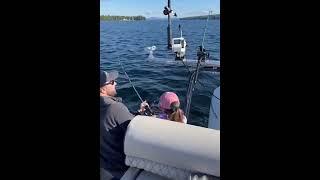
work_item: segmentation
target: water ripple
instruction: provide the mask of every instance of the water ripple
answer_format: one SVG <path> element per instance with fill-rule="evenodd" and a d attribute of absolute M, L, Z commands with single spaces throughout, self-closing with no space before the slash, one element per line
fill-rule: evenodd
<path fill-rule="evenodd" d="M 100 67 L 104 70 L 119 70 L 119 75 L 117 89 L 118 95 L 122 97 L 124 102 L 132 112 L 139 108 L 140 101 L 124 74 L 118 60 L 122 62 L 128 74 L 137 90 L 143 99 L 147 99 L 150 102 L 157 102 L 161 94 L 166 91 L 172 91 L 176 92 L 180 99 L 183 109 L 184 106 L 189 75 L 185 67 L 181 64 L 174 63 L 169 63 L 173 58 L 173 53 L 167 49 L 167 34 L 166 29 L 167 25 L 167 21 L 163 20 L 156 20 L 152 21 L 115 22 L 100 22 Z M 195 125 L 206 127 L 208 122 L 209 110 L 212 92 L 220 83 L 218 78 L 209 73 L 204 72 L 199 74 L 199 81 L 193 94 L 190 115 L 188 123 Z M 183 35 L 186 39 L 188 44 L 187 54 L 186 55 L 188 59 L 197 59 L 196 55 L 197 47 L 201 44 L 206 20 L 188 20 L 183 21 L 175 20 L 172 22 L 173 32 L 173 37 L 181 36 L 178 30 L 178 24 L 181 24 L 183 31 Z M 220 22 L 216 20 L 209 21 L 204 45 L 212 58 L 209 59 L 220 60 Z M 155 59 L 148 59 L 148 53 L 143 49 L 154 45 L 158 48 L 153 53 Z"/>

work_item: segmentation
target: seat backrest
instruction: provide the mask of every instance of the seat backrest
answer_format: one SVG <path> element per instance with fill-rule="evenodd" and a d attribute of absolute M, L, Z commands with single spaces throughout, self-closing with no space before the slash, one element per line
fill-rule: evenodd
<path fill-rule="evenodd" d="M 220 177 L 220 131 L 171 121 L 164 121 L 157 118 L 145 116 L 137 116 L 130 122 L 126 133 L 124 145 L 124 151 L 126 155 L 126 164 L 130 166 L 145 169 L 149 171 L 169 178 L 180 179 L 188 178 L 191 173 L 198 172 Z"/>

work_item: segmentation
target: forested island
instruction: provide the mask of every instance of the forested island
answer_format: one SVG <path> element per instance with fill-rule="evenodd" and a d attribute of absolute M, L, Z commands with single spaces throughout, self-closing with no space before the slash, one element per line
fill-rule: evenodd
<path fill-rule="evenodd" d="M 100 15 L 100 20 L 103 21 L 132 21 L 145 20 L 147 19 L 143 16 L 116 16 L 104 15 Z"/>
<path fill-rule="evenodd" d="M 204 20 L 208 18 L 207 14 L 206 16 L 196 16 L 188 17 L 180 18 L 180 20 L 190 20 L 199 19 L 203 19 Z M 220 14 L 215 14 L 217 15 L 211 15 L 209 16 L 209 20 L 220 19 Z"/>

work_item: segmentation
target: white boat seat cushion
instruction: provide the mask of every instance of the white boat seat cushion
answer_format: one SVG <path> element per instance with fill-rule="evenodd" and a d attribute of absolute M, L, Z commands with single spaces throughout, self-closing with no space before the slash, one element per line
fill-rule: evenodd
<path fill-rule="evenodd" d="M 196 126 L 170 121 L 166 121 L 152 117 L 142 116 L 136 116 L 130 123 L 127 130 L 124 145 L 124 151 L 126 155 L 126 164 L 132 167 L 137 167 L 168 178 L 175 179 L 188 179 L 191 173 L 196 172 L 202 173 L 219 177 L 220 175 L 220 131 Z"/>

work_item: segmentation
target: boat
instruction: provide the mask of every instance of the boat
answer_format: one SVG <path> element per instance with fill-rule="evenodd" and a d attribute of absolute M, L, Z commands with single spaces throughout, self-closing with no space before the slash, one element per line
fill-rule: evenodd
<path fill-rule="evenodd" d="M 220 130 L 211 129 L 182 123 L 164 120 L 148 116 L 137 116 L 129 123 L 124 143 L 124 150 L 126 157 L 125 163 L 130 167 L 120 180 L 128 180 L 135 179 L 140 180 L 144 179 L 157 180 L 161 180 L 174 179 L 178 180 L 193 179 L 219 179 L 220 175 Z"/>
<path fill-rule="evenodd" d="M 203 179 L 220 179 L 220 86 L 214 90 L 211 101 L 208 128 L 159 119 L 151 116 L 137 116 L 132 119 L 127 128 L 124 143 L 125 163 L 129 168 L 122 177 L 121 180 L 131 180 L 135 179 L 140 180 L 166 180 L 170 179 L 181 180 L 190 179 L 194 180 Z M 192 94 L 198 78 L 198 74 L 202 71 L 209 71 L 201 63 L 205 62 L 208 55 L 204 48 L 200 48 L 197 54 L 198 58 L 197 66 L 190 76 L 186 99 L 187 104 L 184 115 L 188 118 L 192 98 Z M 211 71 L 215 70 L 212 67 Z"/>
<path fill-rule="evenodd" d="M 220 130 L 220 86 L 214 90 L 211 100 L 209 116 L 208 124 L 208 128 L 219 130 Z"/>
<path fill-rule="evenodd" d="M 170 179 L 181 180 L 190 179 L 194 180 L 203 179 L 220 179 L 220 86 L 213 91 L 211 100 L 208 127 L 202 127 L 165 120 L 150 116 L 143 116 L 139 115 L 134 117 L 130 122 L 126 131 L 124 143 L 125 163 L 129 168 L 122 177 L 121 180 L 166 180 Z M 213 73 L 220 72 L 220 61 L 207 62 L 209 55 L 206 51 L 202 43 L 197 53 L 198 59 L 190 65 L 195 66 L 194 70 L 190 71 L 189 84 L 187 89 L 185 115 L 190 120 L 189 114 L 191 106 L 192 95 L 198 79 L 198 74 L 204 71 L 209 71 Z M 185 60 L 186 41 L 182 36 L 182 32 L 180 28 L 181 37 L 172 39 L 172 51 L 176 53 L 176 59 Z M 144 49 L 152 54 L 156 47 L 154 46 Z"/>
<path fill-rule="evenodd" d="M 182 35 L 182 30 L 180 25 L 179 24 L 180 36 L 181 37 L 176 38 L 172 38 L 172 50 L 174 54 L 175 52 L 175 59 L 178 60 L 185 60 L 186 49 L 187 45 L 185 38 Z"/>

